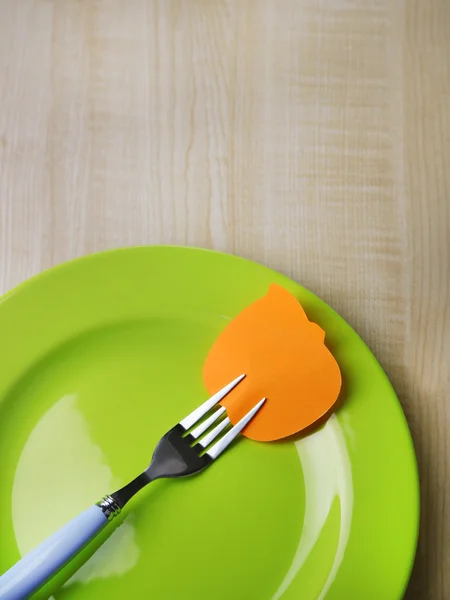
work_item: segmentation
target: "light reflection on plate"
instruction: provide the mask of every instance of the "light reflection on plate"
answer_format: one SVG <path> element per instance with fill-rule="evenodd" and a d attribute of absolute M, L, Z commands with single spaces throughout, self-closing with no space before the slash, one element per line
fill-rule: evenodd
<path fill-rule="evenodd" d="M 305 509 L 303 529 L 298 546 L 290 567 L 272 600 L 280 600 L 301 569 L 320 536 L 334 501 L 338 497 L 340 506 L 340 526 L 338 542 L 332 566 L 318 600 L 322 600 L 333 582 L 343 558 L 350 533 L 353 507 L 353 490 L 351 465 L 343 432 L 336 416 L 332 416 L 323 428 L 295 443 L 302 466 L 305 486 Z"/>
<path fill-rule="evenodd" d="M 100 447 L 91 439 L 89 425 L 81 411 L 77 409 L 77 398 L 74 394 L 64 396 L 45 413 L 33 429 L 24 447 L 15 473 L 12 496 L 13 525 L 19 550 L 22 556 L 71 519 L 79 510 L 79 504 L 89 506 L 93 498 L 101 498 L 106 491 L 119 486 L 109 465 L 105 464 L 105 457 Z M 134 567 L 139 558 L 139 548 L 135 540 L 135 531 L 131 515 L 105 542 L 97 551 L 73 576 L 65 585 L 69 586 L 76 582 L 86 583 L 95 579 L 106 578 L 112 575 L 122 575 Z M 54 476 L 54 456 L 64 459 L 67 469 L 61 469 L 58 478 Z M 33 498 L 34 519 L 29 520 L 30 498 Z M 84 485 L 75 487 L 68 480 L 77 481 L 82 480 Z M 36 469 L 36 464 L 46 464 L 48 468 Z M 66 485 L 62 485 L 61 479 L 67 479 Z"/>

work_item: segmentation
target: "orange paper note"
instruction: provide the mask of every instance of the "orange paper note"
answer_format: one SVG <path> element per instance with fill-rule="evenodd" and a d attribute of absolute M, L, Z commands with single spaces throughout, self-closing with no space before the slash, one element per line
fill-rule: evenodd
<path fill-rule="evenodd" d="M 279 285 L 271 284 L 267 295 L 245 308 L 220 334 L 210 351 L 204 365 L 203 378 L 208 391 L 212 394 L 244 372 L 246 377 L 222 402 L 232 423 L 236 424 L 261 398 L 266 397 L 266 403 L 242 433 L 249 438 L 260 441 L 272 441 L 292 435 L 312 425 L 332 408 L 338 397 L 341 385 L 341 376 L 338 364 L 324 343 L 325 333 L 317 324 L 309 321 L 300 303 L 286 290 Z"/>

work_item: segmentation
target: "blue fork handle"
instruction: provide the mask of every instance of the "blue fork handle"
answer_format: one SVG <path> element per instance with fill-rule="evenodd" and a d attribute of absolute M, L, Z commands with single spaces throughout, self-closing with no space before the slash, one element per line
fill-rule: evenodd
<path fill-rule="evenodd" d="M 86 510 L 69 522 L 27 554 L 0 577 L 0 600 L 23 600 L 39 589 L 108 524 L 108 513 L 103 512 L 102 507 L 96 504 Z"/>

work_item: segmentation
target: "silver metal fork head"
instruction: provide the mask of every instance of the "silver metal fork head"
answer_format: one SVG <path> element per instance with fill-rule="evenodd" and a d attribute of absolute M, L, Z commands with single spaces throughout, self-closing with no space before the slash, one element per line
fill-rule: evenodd
<path fill-rule="evenodd" d="M 202 451 L 207 448 L 214 440 L 218 439 L 216 443 L 206 451 L 205 455 L 213 460 L 217 458 L 253 418 L 263 405 L 267 398 L 263 398 L 234 426 L 219 439 L 217 438 L 230 423 L 229 416 L 226 417 L 199 441 L 198 445 Z M 242 374 L 219 391 L 197 408 L 189 415 L 182 420 L 179 424 L 186 432 L 197 423 L 217 404 L 246 377 Z M 211 426 L 216 421 L 226 412 L 225 407 L 220 407 L 210 416 L 191 431 L 188 435 L 195 440 L 198 440 Z"/>
<path fill-rule="evenodd" d="M 115 514 L 141 489 L 151 481 L 164 477 L 181 477 L 200 472 L 214 461 L 227 447 L 249 422 L 260 409 L 265 402 L 265 398 L 259 401 L 237 424 L 221 435 L 230 424 L 230 420 L 227 416 L 208 432 L 209 428 L 226 413 L 225 407 L 220 407 L 210 416 L 203 421 L 200 420 L 237 385 L 244 379 L 245 375 L 241 375 L 214 395 L 164 435 L 157 444 L 149 467 L 129 483 L 109 496 L 106 500 L 99 504 L 108 516 L 111 506 Z"/>

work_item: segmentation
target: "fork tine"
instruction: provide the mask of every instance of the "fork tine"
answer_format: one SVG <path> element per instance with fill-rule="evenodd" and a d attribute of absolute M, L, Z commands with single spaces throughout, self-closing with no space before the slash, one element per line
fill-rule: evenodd
<path fill-rule="evenodd" d="M 217 458 L 243 429 L 260 409 L 266 400 L 266 398 L 263 398 L 229 431 L 205 453 L 213 459 L 213 460 Z M 219 426 L 215 428 L 218 429 Z"/>
<path fill-rule="evenodd" d="M 242 374 L 215 394 L 209 399 L 207 400 L 179 423 L 185 430 L 189 429 L 201 418 L 216 404 L 221 400 L 237 385 L 245 378 L 245 374 Z"/>
<path fill-rule="evenodd" d="M 222 407 L 215 411 L 212 415 L 199 425 L 192 431 L 191 430 L 190 435 L 196 439 L 204 433 L 220 416 L 224 413 L 226 409 L 222 405 Z"/>
<path fill-rule="evenodd" d="M 219 423 L 215 428 L 202 439 L 199 443 L 204 449 L 227 427 L 231 420 L 227 417 Z"/>

